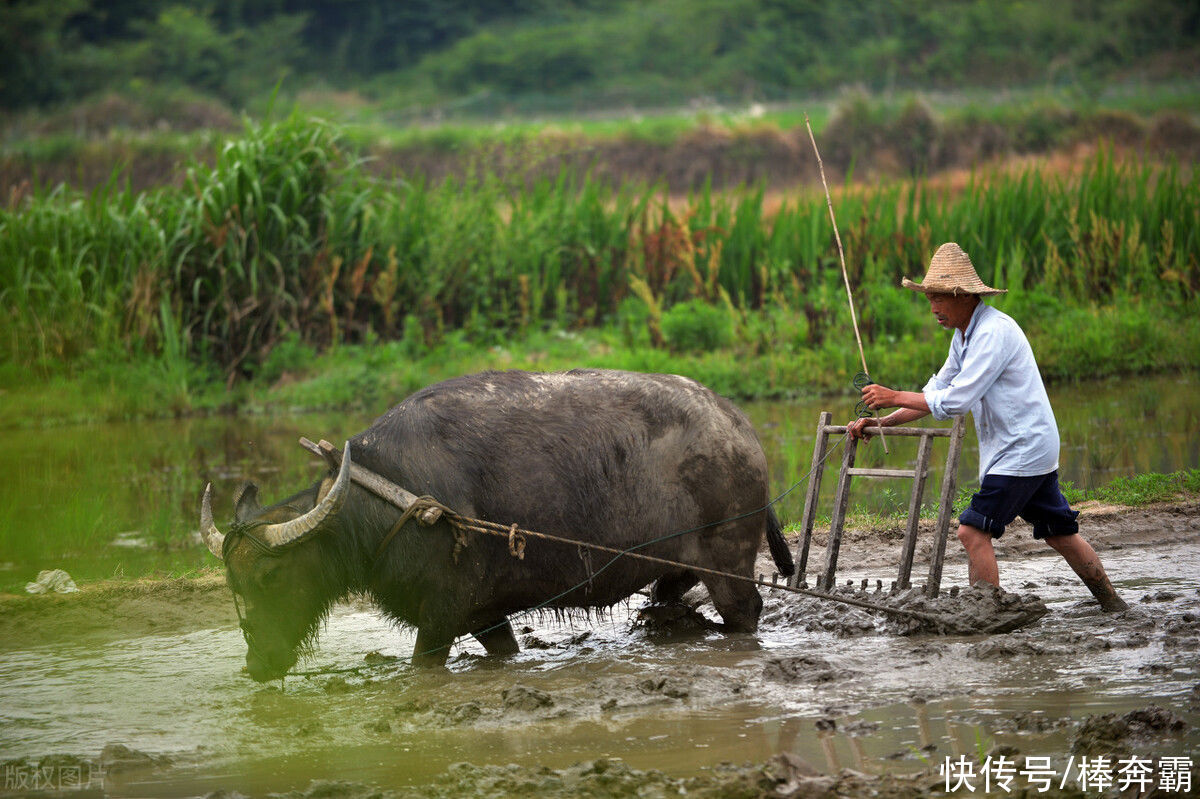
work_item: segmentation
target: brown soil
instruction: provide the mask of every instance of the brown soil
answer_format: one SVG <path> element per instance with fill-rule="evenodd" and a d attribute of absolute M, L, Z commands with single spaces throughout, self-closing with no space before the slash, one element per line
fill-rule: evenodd
<path fill-rule="evenodd" d="M 703 126 L 664 143 L 627 137 L 597 138 L 549 130 L 522 141 L 449 149 L 437 145 L 377 146 L 369 148 L 367 168 L 382 179 L 419 175 L 434 183 L 489 171 L 514 182 L 529 182 L 568 173 L 615 185 L 634 183 L 665 186 L 678 197 L 710 186 L 718 190 L 762 185 L 772 194 L 802 186 L 820 188 L 819 173 L 805 127 L 786 129 L 765 125 L 742 128 Z M 76 132 L 85 143 L 51 160 L 19 154 L 0 156 L 0 200 L 13 207 L 36 186 L 67 184 L 88 192 L 117 178 L 138 192 L 165 185 L 181 185 L 184 168 L 191 162 L 210 163 L 218 149 L 211 144 L 187 153 L 150 139 L 140 140 L 137 131 L 162 129 L 162 119 L 145 120 L 122 108 L 113 129 L 131 134 L 111 137 L 97 122 L 95 109 L 84 109 L 68 119 L 55 119 L 53 125 Z M 968 141 L 941 148 L 924 173 L 936 183 L 964 184 L 981 165 L 989 164 L 1020 169 L 1035 163 L 1057 173 L 1075 170 L 1102 140 L 1120 151 L 1193 163 L 1200 151 L 1200 129 L 1186 117 L 1163 115 L 1146 132 L 1096 126 L 1079 130 L 1069 142 L 1054 151 L 1029 152 L 1002 141 L 982 148 Z M 882 179 L 904 177 L 913 174 L 888 144 L 876 144 L 855 164 L 854 179 L 858 186 L 872 187 Z M 220 134 L 237 128 L 213 109 L 197 107 L 172 115 L 179 129 L 193 130 L 208 120 Z M 824 161 L 829 182 L 836 187 L 844 184 L 849 161 L 840 164 L 835 152 L 826 152 Z M 768 211 L 779 201 L 768 199 Z M 837 141 L 824 143 L 835 151 Z"/>
<path fill-rule="evenodd" d="M 234 606 L 222 572 L 213 571 L 200 577 L 158 580 L 106 581 L 80 585 L 80 590 L 74 593 L 26 595 L 0 594 L 0 652 L 67 640 L 74 642 L 99 642 L 166 632 L 181 632 L 233 624 L 237 621 Z"/>
<path fill-rule="evenodd" d="M 932 795 L 941 783 L 927 776 L 870 776 L 847 769 L 835 775 L 822 775 L 799 757 L 787 753 L 775 756 L 763 765 L 724 765 L 698 777 L 675 777 L 656 770 L 639 771 L 618 760 L 599 759 L 579 763 L 564 770 L 513 765 L 501 766 L 477 766 L 466 762 L 453 765 L 434 783 L 413 791 L 381 791 L 377 787 L 344 782 L 314 781 L 306 790 L 274 795 L 291 799 L 316 799 L 320 797 L 407 799 L 411 797 L 530 796 L 544 799 L 687 796 L 708 799 L 740 799 L 798 797 L 841 797 L 868 796 L 883 799 Z"/>

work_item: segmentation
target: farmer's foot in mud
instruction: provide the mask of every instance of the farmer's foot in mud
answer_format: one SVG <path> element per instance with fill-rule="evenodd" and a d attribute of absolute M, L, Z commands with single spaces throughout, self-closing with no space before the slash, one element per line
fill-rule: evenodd
<path fill-rule="evenodd" d="M 1128 605 L 1116 593 L 1094 549 L 1078 534 L 1052 536 L 1044 539 L 1047 544 L 1059 552 L 1099 602 L 1103 611 L 1107 613 L 1120 612 L 1128 609 Z"/>
<path fill-rule="evenodd" d="M 1084 580 L 1085 584 L 1098 601 L 1104 613 L 1113 613 L 1128 610 L 1128 605 L 1116 592 L 1106 576 L 1100 579 Z"/>

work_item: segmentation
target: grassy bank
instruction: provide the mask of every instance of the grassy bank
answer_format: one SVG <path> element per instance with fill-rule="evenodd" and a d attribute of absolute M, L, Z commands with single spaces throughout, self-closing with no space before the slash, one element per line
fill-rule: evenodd
<path fill-rule="evenodd" d="M 748 314 L 736 328 L 736 343 L 702 352 L 678 352 L 629 341 L 632 331 L 615 326 L 568 331 L 533 332 L 495 345 L 479 346 L 459 332 L 432 347 L 417 347 L 405 340 L 346 345 L 319 351 L 292 336 L 281 342 L 254 377 L 228 387 L 215 370 L 183 359 L 167 360 L 147 354 L 97 353 L 70 366 L 34 367 L 9 363 L 0 366 L 1 429 L 220 413 L 287 413 L 299 410 L 368 410 L 388 406 L 417 389 L 446 378 L 492 369 L 562 370 L 589 367 L 685 374 L 734 399 L 787 399 L 855 393 L 849 381 L 861 369 L 849 325 L 814 348 L 793 331 L 802 322 L 781 312 Z M 1200 362 L 1200 318 L 1164 316 L 1150 304 L 1136 303 L 1129 306 L 1074 310 L 1039 320 L 1027 318 L 1030 338 L 1046 380 L 1054 382 L 1118 375 L 1195 369 Z M 894 341 L 875 342 L 867 347 L 868 362 L 877 381 L 916 391 L 944 360 L 949 336 L 928 317 L 923 328 Z M 928 313 L 921 297 L 913 296 L 914 314 Z"/>

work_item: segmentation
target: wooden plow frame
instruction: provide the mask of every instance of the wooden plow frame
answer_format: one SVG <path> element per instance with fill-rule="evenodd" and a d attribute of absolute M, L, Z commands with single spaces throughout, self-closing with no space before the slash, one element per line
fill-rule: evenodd
<path fill-rule="evenodd" d="M 910 469 L 886 469 L 858 468 L 854 466 L 858 441 L 846 436 L 842 462 L 834 498 L 829 536 L 826 546 L 824 567 L 816 579 L 816 589 L 831 592 L 835 587 L 839 552 L 849 500 L 849 490 L 854 476 L 875 479 L 913 479 L 906 530 L 896 579 L 890 588 L 894 592 L 910 588 L 922 499 L 931 459 L 933 438 L 945 437 L 950 440 L 940 494 L 938 515 L 931 547 L 929 576 L 924 591 L 932 599 L 939 595 L 946 544 L 957 486 L 957 475 L 965 428 L 964 417 L 958 417 L 951 428 L 888 427 L 886 435 L 920 437 L 915 465 Z M 793 587 L 808 588 L 806 576 L 813 530 L 826 458 L 830 451 L 830 435 L 846 434 L 847 426 L 831 424 L 832 414 L 823 411 L 818 418 L 812 464 L 796 556 L 797 569 L 788 584 Z"/>

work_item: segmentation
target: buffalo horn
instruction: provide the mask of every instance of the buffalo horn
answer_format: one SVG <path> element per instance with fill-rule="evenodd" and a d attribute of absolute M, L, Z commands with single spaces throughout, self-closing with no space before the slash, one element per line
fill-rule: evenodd
<path fill-rule="evenodd" d="M 214 555 L 220 559 L 223 559 L 223 546 L 224 536 L 216 527 L 213 520 L 211 505 L 211 482 L 206 487 L 202 502 L 200 524 L 200 534 L 204 543 Z"/>
<path fill-rule="evenodd" d="M 289 543 L 314 530 L 330 516 L 339 510 L 349 489 L 350 481 L 349 473 L 351 464 L 350 445 L 347 440 L 344 450 L 339 472 L 334 484 L 316 506 L 308 513 L 283 523 L 266 525 L 259 533 L 264 541 L 271 546 L 281 546 Z"/>

